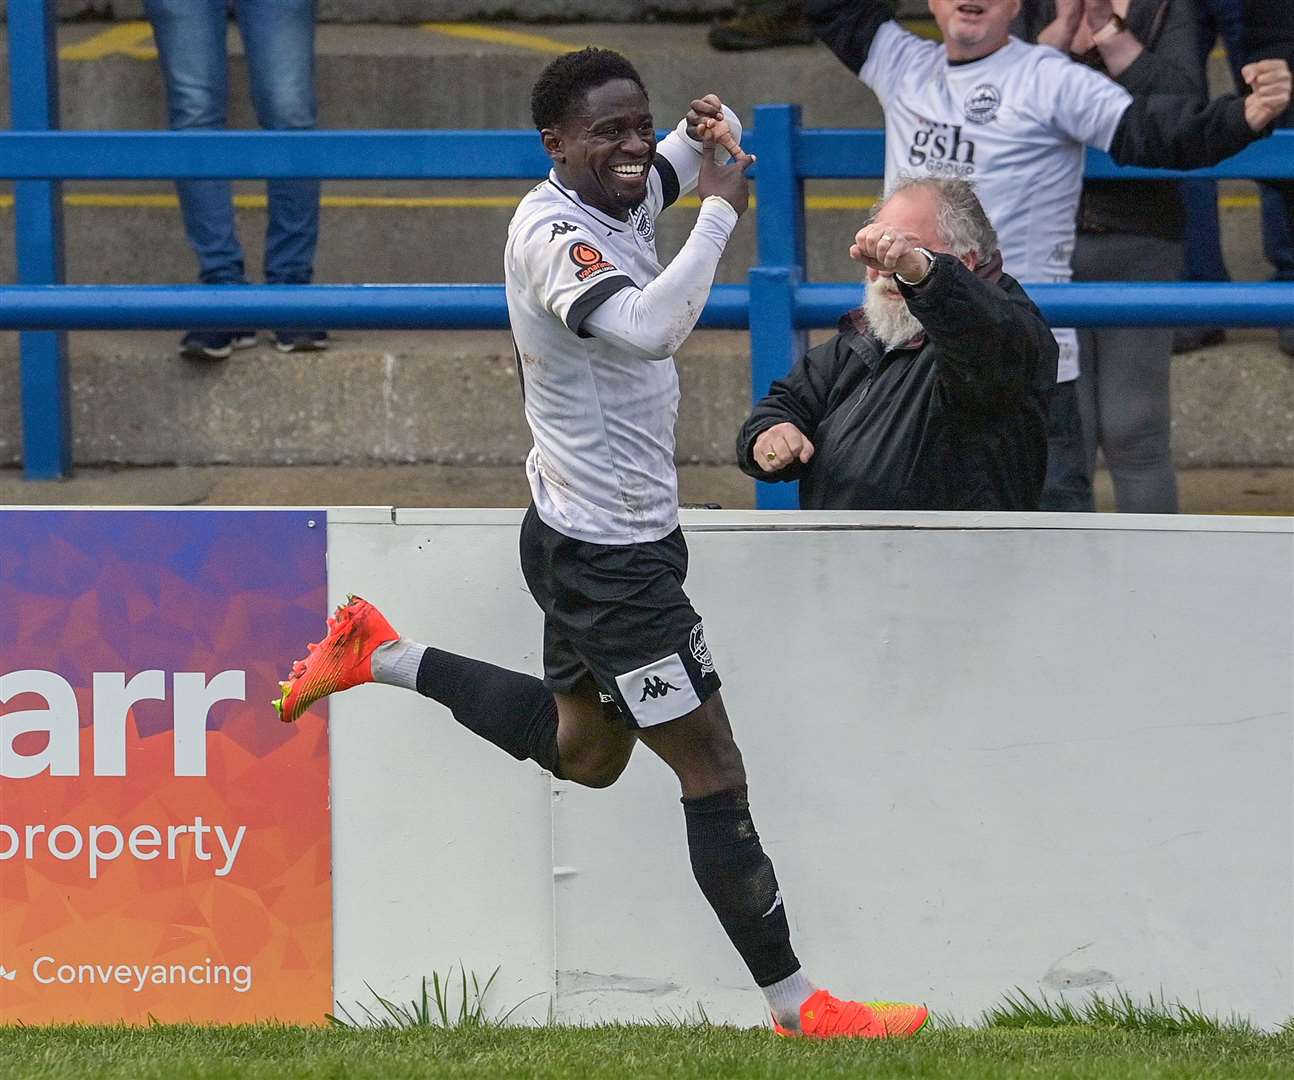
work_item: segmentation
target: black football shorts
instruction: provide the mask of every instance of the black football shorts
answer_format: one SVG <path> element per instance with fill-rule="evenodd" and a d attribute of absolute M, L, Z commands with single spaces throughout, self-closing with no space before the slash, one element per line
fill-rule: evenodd
<path fill-rule="evenodd" d="M 643 728 L 667 722 L 694 710 L 722 685 L 704 638 L 702 622 L 682 588 L 688 565 L 687 547 L 680 528 L 661 540 L 641 544 L 603 546 L 566 537 L 543 522 L 532 504 L 524 520 L 520 540 L 521 567 L 530 592 L 544 613 L 544 683 L 551 691 L 570 692 L 588 673 L 606 701 L 613 700 L 630 727 Z"/>

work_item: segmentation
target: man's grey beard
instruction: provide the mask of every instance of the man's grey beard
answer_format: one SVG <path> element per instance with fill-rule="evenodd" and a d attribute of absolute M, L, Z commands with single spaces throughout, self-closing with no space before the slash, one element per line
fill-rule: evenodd
<path fill-rule="evenodd" d="M 910 312 L 897 288 L 888 288 L 880 281 L 866 285 L 863 309 L 872 333 L 886 348 L 894 348 L 904 344 L 923 332 L 923 326 Z"/>

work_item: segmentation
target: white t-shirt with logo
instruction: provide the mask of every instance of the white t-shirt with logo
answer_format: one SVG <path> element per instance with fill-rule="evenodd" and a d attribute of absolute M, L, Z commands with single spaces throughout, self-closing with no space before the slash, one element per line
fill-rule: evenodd
<path fill-rule="evenodd" d="M 1133 99 L 1127 91 L 1097 71 L 1073 62 L 1057 50 L 1011 38 L 1005 46 L 986 57 L 967 63 L 950 63 L 943 44 L 918 37 L 891 20 L 879 28 L 858 77 L 878 96 L 885 112 L 886 152 L 885 185 L 888 191 L 904 178 L 944 178 L 970 180 L 999 236 L 1006 271 L 1022 282 L 1069 282 L 1086 145 L 1108 151 L 1120 121 Z M 1054 330 L 1060 350 L 1058 381 L 1070 381 L 1078 375 L 1077 337 L 1073 330 Z"/>
<path fill-rule="evenodd" d="M 655 248 L 655 219 L 670 202 L 695 186 L 700 166 L 700 144 L 686 137 L 682 124 L 657 146 L 657 162 L 649 174 L 647 199 L 623 222 L 585 204 L 552 174 L 523 198 L 511 220 L 505 252 L 506 298 L 533 445 L 527 459 L 527 473 L 537 513 L 548 525 L 567 536 L 594 543 L 619 545 L 655 541 L 671 533 L 678 522 L 677 474 L 674 459 L 679 383 L 674 357 L 651 361 L 580 329 L 591 311 L 627 287 L 645 288 L 663 272 Z"/>

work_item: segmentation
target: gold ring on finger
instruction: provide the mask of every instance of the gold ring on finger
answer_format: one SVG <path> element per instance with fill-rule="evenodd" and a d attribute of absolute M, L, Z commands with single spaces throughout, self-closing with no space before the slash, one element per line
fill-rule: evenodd
<path fill-rule="evenodd" d="M 767 460 L 771 462 L 776 460 L 777 456 L 776 452 L 772 451 L 768 451 L 765 456 Z"/>

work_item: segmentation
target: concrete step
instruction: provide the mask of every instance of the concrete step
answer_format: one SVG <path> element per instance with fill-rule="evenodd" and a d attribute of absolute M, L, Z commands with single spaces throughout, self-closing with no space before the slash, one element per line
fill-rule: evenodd
<path fill-rule="evenodd" d="M 0 468 L 0 506 L 289 506 L 526 507 L 530 490 L 522 467 L 420 464 L 369 466 L 267 466 L 85 467 L 68 480 L 55 483 L 26 483 L 17 469 Z M 1289 515 L 1294 513 L 1294 469 L 1182 469 L 1178 475 L 1180 512 L 1190 514 Z M 746 509 L 754 506 L 754 484 L 731 465 L 682 465 L 679 469 L 680 501 L 686 504 L 718 503 L 723 509 Z M 1095 479 L 1097 510 L 1114 511 L 1112 484 L 1107 473 L 1099 469 Z"/>
<path fill-rule="evenodd" d="M 71 335 L 75 454 L 79 464 L 376 464 L 417 462 L 484 465 L 520 464 L 529 448 L 510 338 L 500 332 L 351 332 L 341 332 L 327 353 L 284 356 L 263 345 L 216 365 L 196 366 L 175 358 L 176 334 L 92 333 Z M 1181 467 L 1294 466 L 1294 364 L 1276 350 L 1270 331 L 1233 331 L 1226 345 L 1177 358 L 1173 373 L 1175 458 Z M 683 394 L 678 431 L 678 457 L 683 462 L 720 465 L 732 462 L 735 433 L 749 411 L 749 341 L 744 333 L 696 332 L 679 355 Z M 20 462 L 20 417 L 15 335 L 0 335 L 0 466 Z"/>
<path fill-rule="evenodd" d="M 530 185 L 503 182 L 439 183 L 420 185 L 326 184 L 315 273 L 319 282 L 486 282 L 502 280 L 502 252 L 513 204 Z M 179 211 L 170 186 L 132 186 L 125 193 L 103 184 L 67 185 L 65 220 L 67 281 L 77 283 L 186 283 L 194 280 L 197 265 L 184 237 Z M 878 182 L 816 182 L 807 186 L 806 245 L 809 279 L 820 281 L 861 280 L 857 265 L 848 259 L 847 248 L 877 192 Z M 1246 203 L 1221 212 L 1225 256 L 1236 280 L 1259 280 L 1271 272 L 1260 252 L 1258 211 L 1252 196 L 1240 196 Z M 263 185 L 240 185 L 255 206 L 241 206 L 236 213 L 250 279 L 259 281 L 266 221 Z M 754 212 L 742 218 L 720 265 L 719 282 L 746 282 L 748 269 L 756 261 Z M 658 252 L 668 261 L 687 238 L 696 216 L 695 198 L 663 215 L 658 226 Z M 15 280 L 13 205 L 0 197 L 0 282 Z M 503 205 L 479 206 L 481 198 L 496 200 Z"/>
<path fill-rule="evenodd" d="M 177 335 L 132 333 L 71 334 L 75 451 L 78 463 L 179 463 L 294 464 L 414 462 L 497 464 L 522 462 L 529 447 L 510 336 L 500 332 L 342 332 L 327 353 L 282 355 L 265 345 L 215 365 L 195 365 L 175 358 Z M 723 463 L 732 458 L 735 433 L 749 403 L 749 367 L 744 333 L 704 333 L 679 356 L 684 395 L 679 424 L 679 457 L 689 461 Z M 20 454 L 16 335 L 0 335 L 0 464 L 17 463 Z"/>
<path fill-rule="evenodd" d="M 174 359 L 175 334 L 86 334 L 72 336 L 77 461 L 87 463 L 440 462 L 517 463 L 528 447 L 509 344 L 504 334 L 342 334 L 332 352 L 316 357 L 284 357 L 265 348 L 198 371 Z M 463 25 L 453 35 L 416 26 L 320 25 L 318 39 L 321 122 L 328 127 L 527 127 L 529 88 L 542 66 L 562 49 L 591 43 L 621 49 L 639 63 L 661 123 L 681 114 L 694 94 L 715 88 L 746 116 L 757 102 L 800 101 L 809 126 L 879 126 L 877 101 L 821 47 L 781 48 L 752 56 L 713 53 L 699 24 L 593 22 L 561 26 Z M 498 281 L 505 225 L 524 184 L 328 184 L 318 263 L 320 281 Z M 1236 335 L 1235 346 L 1184 359 L 1176 367 L 1179 460 L 1186 464 L 1294 464 L 1294 377 L 1265 334 Z M 67 245 L 69 280 L 88 282 L 192 281 L 194 270 L 167 184 L 68 184 Z M 161 83 L 146 27 L 117 26 L 116 51 L 104 48 L 105 24 L 69 23 L 60 28 L 62 118 L 69 129 L 157 128 L 165 122 Z M 745 334 L 697 334 L 681 356 L 685 393 L 680 429 L 682 459 L 723 464 L 748 405 L 748 348 Z M 849 280 L 858 274 L 844 253 L 863 208 L 812 209 L 808 216 L 809 274 L 818 280 Z M 1242 202 L 1223 214 L 1224 234 L 1232 270 L 1241 280 L 1263 278 L 1252 184 L 1226 185 L 1224 195 Z M 18 462 L 20 446 L 15 335 L 0 335 L 0 463 Z M 720 282 L 743 281 L 754 256 L 752 218 L 740 226 L 719 273 Z M 231 126 L 252 127 L 240 41 L 232 31 Z M 265 212 L 254 205 L 238 211 L 253 279 L 260 261 Z M 0 186 L 0 282 L 14 278 L 12 204 Z M 683 209 L 662 219 L 660 248 L 668 258 L 685 237 L 695 212 Z M 876 182 L 810 184 L 810 197 L 866 199 Z M 390 18 L 451 18 L 446 5 L 391 3 Z M 8 123 L 8 70 L 0 72 L 0 123 Z M 484 195 L 502 199 L 502 206 L 466 203 Z M 374 9 L 356 0 L 353 14 Z M 259 196 L 254 182 L 238 189 Z"/>
<path fill-rule="evenodd" d="M 343 192 L 324 196 L 315 279 L 322 282 L 501 282 L 502 253 L 514 203 L 530 184 L 434 184 L 418 195 L 382 194 L 368 186 L 361 196 Z M 185 240 L 178 207 L 167 192 L 140 193 L 125 205 L 115 203 L 120 197 L 97 185 L 90 192 L 69 189 L 65 221 L 67 281 L 74 283 L 185 283 L 194 280 L 196 262 Z M 811 210 L 806 231 L 810 276 L 817 280 L 861 280 L 857 267 L 847 256 L 847 247 L 864 218 L 877 184 L 852 184 L 851 209 Z M 721 264 L 718 281 L 743 283 L 756 258 L 754 213 L 741 220 Z M 238 209 L 237 217 L 250 277 L 259 281 L 266 221 L 261 194 L 258 207 Z M 662 216 L 658 229 L 658 252 L 668 261 L 685 241 L 696 218 L 696 198 Z M 15 280 L 13 207 L 0 205 L 0 280 Z M 472 203 L 479 198 L 496 198 L 505 205 L 481 207 Z M 427 206 L 428 200 L 442 200 L 450 205 Z"/>
<path fill-rule="evenodd" d="M 718 53 L 707 48 L 703 25 L 670 23 L 630 26 L 610 22 L 545 27 L 505 24 L 457 25 L 452 33 L 418 27 L 371 25 L 322 25 L 317 29 L 316 82 L 322 128 L 530 128 L 529 93 L 538 72 L 560 52 L 590 44 L 621 50 L 633 60 L 649 89 L 657 118 L 663 125 L 682 116 L 694 95 L 714 90 L 745 116 L 757 102 L 802 101 L 806 123 L 816 126 L 877 126 L 881 115 L 875 100 L 823 46 L 788 47 L 755 54 Z M 62 125 L 69 129 L 148 129 L 166 126 L 163 86 L 148 25 L 139 23 L 139 38 L 104 40 L 100 25 L 76 23 L 59 28 Z M 230 127 L 254 127 L 240 37 L 230 29 Z M 8 123 L 7 46 L 0 69 L 4 74 L 0 122 Z"/>

